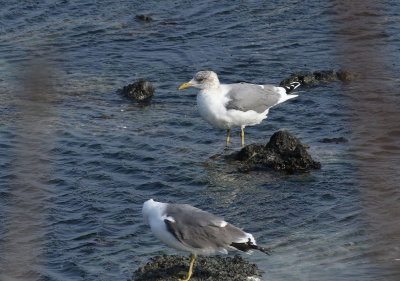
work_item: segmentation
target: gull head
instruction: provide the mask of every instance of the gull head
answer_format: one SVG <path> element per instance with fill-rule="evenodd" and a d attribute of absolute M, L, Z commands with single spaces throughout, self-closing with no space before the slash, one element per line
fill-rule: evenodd
<path fill-rule="evenodd" d="M 146 224 L 149 224 L 149 219 L 152 214 L 153 213 L 158 202 L 157 202 L 152 199 L 150 199 L 145 202 L 144 203 L 142 208 L 142 212 L 143 218 Z"/>
<path fill-rule="evenodd" d="M 183 84 L 178 88 L 181 90 L 189 87 L 193 87 L 198 88 L 203 90 L 208 89 L 215 89 L 219 88 L 220 84 L 218 77 L 216 73 L 212 71 L 201 71 L 196 73 L 194 77 L 188 82 Z"/>

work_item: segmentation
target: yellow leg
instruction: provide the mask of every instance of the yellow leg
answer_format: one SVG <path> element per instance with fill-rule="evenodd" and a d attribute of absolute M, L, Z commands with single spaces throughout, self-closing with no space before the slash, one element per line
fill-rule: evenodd
<path fill-rule="evenodd" d="M 178 279 L 178 281 L 189 281 L 189 280 L 191 277 L 193 273 L 193 269 L 195 260 L 195 255 L 191 254 L 190 256 L 191 260 L 190 266 L 187 277 L 186 279 Z"/>
<path fill-rule="evenodd" d="M 244 128 L 241 128 L 241 135 L 242 149 L 245 145 L 244 138 Z"/>
<path fill-rule="evenodd" d="M 229 147 L 230 139 L 230 135 L 231 131 L 229 128 L 227 131 L 227 135 L 226 146 Z"/>

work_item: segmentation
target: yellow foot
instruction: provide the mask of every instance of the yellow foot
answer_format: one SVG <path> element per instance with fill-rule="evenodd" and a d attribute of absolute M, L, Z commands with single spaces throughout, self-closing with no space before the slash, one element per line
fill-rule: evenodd
<path fill-rule="evenodd" d="M 193 273 L 193 268 L 195 260 L 195 256 L 192 254 L 191 253 L 190 260 L 191 258 L 190 266 L 189 270 L 187 274 L 187 278 L 185 279 L 178 279 L 178 281 L 189 281 Z"/>
<path fill-rule="evenodd" d="M 226 148 L 227 147 L 229 147 L 230 139 L 230 132 L 231 132 L 229 128 L 227 131 Z"/>
<path fill-rule="evenodd" d="M 191 277 L 191 274 L 189 277 L 188 275 L 186 279 L 178 279 L 178 281 L 189 281 Z M 185 276 L 187 274 L 185 271 Z"/>
<path fill-rule="evenodd" d="M 244 138 L 245 134 L 244 132 L 244 128 L 241 128 L 241 140 L 242 148 L 246 147 L 245 146 Z"/>

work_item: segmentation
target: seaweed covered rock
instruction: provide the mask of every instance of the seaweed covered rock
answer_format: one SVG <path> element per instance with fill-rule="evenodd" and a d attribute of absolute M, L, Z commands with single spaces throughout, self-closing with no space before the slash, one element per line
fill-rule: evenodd
<path fill-rule="evenodd" d="M 261 277 L 261 272 L 256 265 L 248 262 L 238 255 L 232 257 L 210 256 L 212 257 L 197 256 L 194 266 L 194 273 L 190 280 L 195 281 L 205 280 L 210 281 L 242 281 L 249 280 L 248 277 Z M 133 279 L 136 281 L 170 281 L 174 281 L 185 276 L 180 275 L 180 272 L 187 272 L 189 267 L 189 258 L 176 255 L 164 255 L 152 258 L 145 266 L 138 269 L 133 273 Z M 252 280 L 260 280 L 255 278 Z"/>
<path fill-rule="evenodd" d="M 118 91 L 120 94 L 133 101 L 143 103 L 149 103 L 151 100 L 153 96 L 155 89 L 153 85 L 148 81 L 144 79 L 140 79 L 140 80 L 136 82 L 123 87 L 123 88 Z"/>
<path fill-rule="evenodd" d="M 317 169 L 321 168 L 321 164 L 318 162 L 313 160 L 306 150 L 305 146 L 296 138 L 287 132 L 285 131 L 278 131 L 271 136 L 270 140 L 266 145 L 260 144 L 252 144 L 245 147 L 240 151 L 230 155 L 227 159 L 233 159 L 241 162 L 239 169 L 242 172 L 247 172 L 252 170 L 269 169 L 273 169 L 276 171 L 284 171 L 288 173 L 302 172 L 306 172 L 312 169 Z"/>
<path fill-rule="evenodd" d="M 280 86 L 284 87 L 288 85 L 293 82 L 300 82 L 302 86 L 307 86 L 305 87 L 313 86 L 317 85 L 321 83 L 326 83 L 339 80 L 345 82 L 353 80 L 359 76 L 355 73 L 347 70 L 341 70 L 337 71 L 333 70 L 319 70 L 312 73 L 308 71 L 302 71 L 291 74 L 291 76 L 281 81 Z"/>

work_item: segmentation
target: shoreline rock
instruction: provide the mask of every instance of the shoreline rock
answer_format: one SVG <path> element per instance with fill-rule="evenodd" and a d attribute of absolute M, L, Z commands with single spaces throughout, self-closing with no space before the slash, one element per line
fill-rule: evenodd
<path fill-rule="evenodd" d="M 240 161 L 239 172 L 247 172 L 255 170 L 259 170 L 272 169 L 276 171 L 283 171 L 290 174 L 298 172 L 307 172 L 312 169 L 321 169 L 321 163 L 313 160 L 306 150 L 305 145 L 303 144 L 296 138 L 286 131 L 278 131 L 271 136 L 270 140 L 266 145 L 262 144 L 253 144 L 246 146 L 239 151 L 227 156 L 227 160 Z"/>
<path fill-rule="evenodd" d="M 151 100 L 153 96 L 155 89 L 155 87 L 148 81 L 144 79 L 141 79 L 136 82 L 123 87 L 122 89 L 118 90 L 118 93 L 131 100 L 132 101 L 142 103 L 149 103 Z"/>
<path fill-rule="evenodd" d="M 222 281 L 242 281 L 249 280 L 249 277 L 256 277 L 251 280 L 258 280 L 261 276 L 261 272 L 255 264 L 252 264 L 245 260 L 240 255 L 236 255 L 233 257 L 211 256 L 210 257 L 200 256 L 197 257 L 194 265 L 194 272 L 190 280 L 193 281 Z M 154 257 L 144 266 L 136 270 L 133 274 L 133 280 L 138 281 L 175 281 L 179 278 L 186 277 L 179 274 L 181 272 L 187 272 L 189 268 L 189 258 L 187 257 L 176 255 L 165 255 Z"/>

